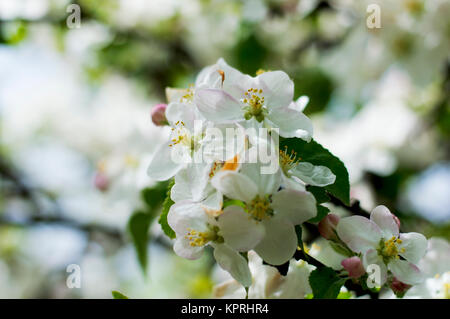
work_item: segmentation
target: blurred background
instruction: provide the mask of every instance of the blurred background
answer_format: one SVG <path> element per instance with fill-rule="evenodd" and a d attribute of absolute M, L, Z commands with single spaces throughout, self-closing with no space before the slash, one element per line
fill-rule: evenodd
<path fill-rule="evenodd" d="M 174 255 L 171 242 L 163 234 L 157 221 L 167 185 L 150 180 L 145 172 L 155 149 L 168 136 L 166 128 L 157 127 L 151 122 L 150 111 L 153 105 L 165 102 L 164 87 L 188 87 L 201 69 L 222 57 L 233 66 L 253 76 L 258 69 L 285 70 L 295 82 L 295 98 L 306 94 L 311 100 L 304 112 L 313 119 L 316 140 L 342 159 L 349 171 L 352 195 L 366 211 L 382 203 L 401 218 L 403 231 L 416 231 L 450 240 L 450 11 L 450 0 L 401 0 L 135 0 L 0 0 L 0 298 L 110 298 L 113 289 L 135 298 L 209 297 L 213 286 L 227 277 L 215 265 L 209 252 L 197 261 L 188 261 Z M 150 238 L 138 260 L 127 222 L 134 212 L 151 216 Z M 377 3 L 381 10 L 381 28 L 367 28 L 367 5 Z M 66 284 L 69 264 L 80 265 L 82 287 L 70 289 Z M 78 4 L 81 9 L 80 27 L 69 28 L 70 4 Z"/>

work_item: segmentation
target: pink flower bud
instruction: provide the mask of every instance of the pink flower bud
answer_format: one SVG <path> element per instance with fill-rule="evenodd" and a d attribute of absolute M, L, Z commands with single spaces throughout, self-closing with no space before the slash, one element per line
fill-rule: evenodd
<path fill-rule="evenodd" d="M 354 278 L 358 278 L 362 276 L 365 272 L 365 270 L 362 263 L 360 258 L 356 256 L 355 256 L 344 259 L 341 263 L 341 264 L 344 268 L 344 269 L 348 271 L 350 277 Z"/>
<path fill-rule="evenodd" d="M 333 214 L 329 214 L 319 222 L 318 226 L 318 230 L 323 237 L 329 240 L 333 240 L 337 239 L 336 233 L 335 230 L 340 219 L 337 215 Z"/>
<path fill-rule="evenodd" d="M 405 294 L 412 286 L 404 283 L 400 281 L 395 277 L 394 277 L 390 285 L 390 287 L 397 296 L 401 296 Z"/>
<path fill-rule="evenodd" d="M 165 111 L 167 107 L 167 104 L 157 104 L 152 108 L 151 113 L 152 122 L 156 125 L 158 126 L 162 126 L 167 124 L 167 120 L 165 115 Z"/>
<path fill-rule="evenodd" d="M 94 184 L 97 189 L 101 191 L 105 191 L 108 189 L 109 183 L 107 176 L 105 174 L 98 172 L 97 172 L 94 178 Z"/>

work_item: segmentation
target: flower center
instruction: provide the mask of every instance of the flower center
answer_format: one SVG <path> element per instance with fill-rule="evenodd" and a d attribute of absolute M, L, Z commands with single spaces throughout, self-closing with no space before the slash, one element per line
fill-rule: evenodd
<path fill-rule="evenodd" d="M 261 221 L 268 218 L 273 215 L 273 210 L 270 206 L 270 199 L 267 197 L 269 196 L 261 197 L 258 194 L 247 206 L 247 211 L 253 219 L 258 220 L 256 221 Z"/>
<path fill-rule="evenodd" d="M 185 94 L 181 97 L 180 102 L 193 102 L 194 96 L 194 85 L 191 84 L 187 90 L 186 89 L 186 94 Z"/>
<path fill-rule="evenodd" d="M 287 173 L 299 163 L 301 159 L 297 158 L 297 154 L 293 149 L 289 154 L 288 151 L 287 147 L 286 145 L 284 151 L 280 150 L 279 153 L 279 157 L 280 165 L 285 175 L 290 175 Z"/>
<path fill-rule="evenodd" d="M 188 239 L 190 247 L 201 247 L 212 241 L 223 242 L 223 238 L 222 237 L 218 235 L 219 229 L 217 226 L 213 226 L 213 227 L 204 232 L 200 232 L 193 229 L 188 228 L 188 232 L 185 236 L 185 239 Z"/>
<path fill-rule="evenodd" d="M 185 123 L 182 121 L 177 121 L 175 124 L 176 128 L 172 128 L 173 136 L 171 140 L 172 143 L 168 146 L 172 147 L 175 145 L 180 144 L 185 146 L 191 149 L 192 150 L 194 149 L 195 143 L 194 138 L 192 138 L 191 134 L 188 129 L 185 128 Z"/>
<path fill-rule="evenodd" d="M 401 253 L 405 253 L 405 248 L 398 249 L 398 245 L 402 243 L 402 240 L 394 236 L 388 240 L 381 244 L 381 254 L 385 259 L 389 259 L 394 258 L 399 259 L 399 252 Z"/>
<path fill-rule="evenodd" d="M 259 122 L 263 121 L 267 111 L 264 107 L 265 103 L 265 99 L 263 95 L 262 96 L 263 90 L 261 89 L 249 88 L 245 93 L 245 97 L 241 101 L 246 105 L 244 108 L 245 112 L 244 117 L 246 120 L 250 120 L 253 116 Z"/>

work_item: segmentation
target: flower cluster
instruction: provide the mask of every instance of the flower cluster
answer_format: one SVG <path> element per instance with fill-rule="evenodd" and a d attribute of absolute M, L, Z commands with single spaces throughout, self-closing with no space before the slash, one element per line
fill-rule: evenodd
<path fill-rule="evenodd" d="M 423 280 L 423 275 L 417 265 L 427 251 L 427 239 L 421 234 L 413 232 L 399 233 L 400 220 L 384 206 L 377 206 L 371 213 L 369 218 L 358 216 L 345 217 L 341 219 L 334 214 L 330 214 L 319 223 L 319 230 L 323 237 L 332 241 L 335 246 L 340 248 L 349 257 L 341 261 L 350 278 L 358 279 L 370 273 L 377 275 L 373 278 L 374 285 L 379 287 L 388 284 L 392 290 L 400 295 L 404 294 L 413 285 L 420 284 Z"/>
<path fill-rule="evenodd" d="M 220 59 L 217 63 L 202 70 L 198 76 L 194 85 L 187 90 L 167 88 L 168 105 L 158 105 L 152 114 L 154 123 L 167 124 L 171 127 L 171 134 L 168 142 L 162 145 L 150 164 L 148 171 L 150 177 L 161 181 L 175 177 L 170 196 L 174 203 L 167 216 L 168 224 L 176 232 L 175 252 L 184 258 L 195 259 L 200 257 L 205 246 L 209 245 L 214 248 L 214 256 L 219 265 L 230 273 L 238 282 L 247 287 L 252 283 L 251 274 L 244 253 L 253 250 L 268 264 L 281 265 L 291 259 L 297 248 L 297 236 L 294 227 L 316 216 L 317 210 L 315 197 L 305 190 L 305 185 L 325 186 L 334 183 L 336 177 L 329 168 L 302 161 L 295 152 L 285 149 L 280 149 L 277 143 L 279 136 L 286 138 L 300 138 L 310 142 L 313 131 L 311 121 L 302 112 L 308 100 L 305 96 L 294 101 L 294 84 L 286 73 L 279 71 L 258 71 L 256 78 L 243 74 Z M 271 160 L 270 171 L 267 166 L 267 160 Z M 163 108 L 165 117 L 161 117 Z M 236 134 L 228 134 L 229 130 Z"/>
<path fill-rule="evenodd" d="M 427 241 L 423 235 L 416 233 L 399 234 L 400 221 L 383 206 L 375 207 L 369 219 L 361 216 L 339 217 L 333 214 L 327 214 L 328 208 L 322 206 L 323 200 L 308 187 L 334 192 L 326 187 L 332 185 L 336 187 L 337 176 L 328 167 L 311 163 L 301 158 L 307 154 L 298 154 L 289 146 L 312 144 L 312 123 L 302 112 L 309 99 L 303 96 L 294 101 L 294 84 L 286 73 L 279 71 L 258 71 L 255 77 L 243 74 L 220 59 L 217 63 L 202 70 L 193 85 L 187 89 L 166 89 L 168 104 L 159 104 L 151 111 L 153 124 L 170 127 L 170 138 L 157 151 L 148 168 L 148 173 L 153 179 L 162 181 L 170 179 L 174 181 L 170 190 L 171 206 L 167 213 L 167 227 L 175 232 L 174 250 L 179 256 L 189 259 L 198 259 L 206 246 L 212 246 L 217 264 L 229 273 L 238 283 L 247 288 L 255 286 L 255 275 L 247 261 L 258 259 L 269 265 L 290 270 L 290 276 L 298 277 L 298 264 L 312 266 L 301 272 L 305 291 L 320 295 L 316 281 L 323 274 L 339 283 L 339 289 L 346 280 L 350 279 L 369 289 L 386 285 L 400 296 L 412 286 L 421 283 L 421 273 L 416 265 L 425 254 Z M 319 220 L 318 230 L 342 259 L 338 270 L 310 257 L 298 234 L 300 224 Z M 292 289 L 287 279 L 277 278 L 283 288 L 276 294 L 282 296 Z M 316 158 L 326 156 L 325 164 L 336 160 L 329 151 L 317 150 Z M 297 258 L 300 250 L 304 260 L 296 263 L 291 258 Z M 280 140 L 295 142 L 280 147 Z M 305 293 L 294 293 L 296 297 L 304 297 Z M 312 268 L 316 273 L 309 277 Z M 371 286 L 369 279 L 376 285 Z"/>

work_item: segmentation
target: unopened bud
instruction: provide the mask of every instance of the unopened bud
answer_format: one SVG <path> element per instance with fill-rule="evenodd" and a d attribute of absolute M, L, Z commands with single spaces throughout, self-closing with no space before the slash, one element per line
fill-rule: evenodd
<path fill-rule="evenodd" d="M 156 125 L 158 126 L 162 126 L 167 124 L 167 120 L 165 115 L 165 111 L 167 107 L 167 104 L 157 104 L 152 108 L 151 113 L 152 122 Z"/>
<path fill-rule="evenodd" d="M 348 271 L 349 275 L 349 277 L 354 278 L 358 278 L 364 275 L 365 271 L 364 267 L 360 258 L 356 256 L 355 256 L 344 259 L 341 263 L 341 264 L 344 268 L 344 269 Z"/>
<path fill-rule="evenodd" d="M 97 189 L 101 191 L 105 191 L 108 189 L 109 183 L 108 179 L 106 175 L 100 172 L 97 172 L 94 178 L 94 184 Z"/>
<path fill-rule="evenodd" d="M 403 295 L 413 286 L 404 283 L 400 281 L 395 277 L 394 277 L 390 285 L 390 287 L 395 294 L 399 297 L 403 297 Z"/>
<path fill-rule="evenodd" d="M 340 219 L 337 215 L 333 214 L 329 214 L 321 220 L 318 225 L 318 230 L 322 236 L 326 239 L 331 240 L 335 240 L 337 239 L 336 230 L 337 225 Z"/>

